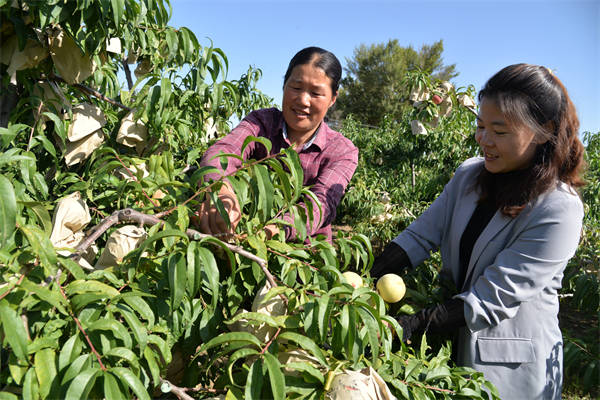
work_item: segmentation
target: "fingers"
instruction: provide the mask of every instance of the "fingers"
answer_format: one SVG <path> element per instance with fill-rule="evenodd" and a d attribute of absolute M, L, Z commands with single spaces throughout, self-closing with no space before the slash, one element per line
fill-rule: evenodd
<path fill-rule="evenodd" d="M 206 200 L 202 203 L 198 212 L 199 225 L 201 232 L 213 235 L 222 233 L 233 234 L 237 225 L 241 219 L 241 211 L 237 198 L 231 189 L 224 184 L 219 191 L 219 198 L 229 217 L 230 225 L 228 224 L 218 211 L 216 206 L 212 204 L 210 197 L 207 196 Z"/>

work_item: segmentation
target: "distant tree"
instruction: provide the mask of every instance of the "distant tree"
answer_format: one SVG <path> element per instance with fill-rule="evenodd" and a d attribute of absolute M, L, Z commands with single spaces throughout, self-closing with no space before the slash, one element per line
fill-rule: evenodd
<path fill-rule="evenodd" d="M 410 88 L 405 81 L 406 72 L 419 69 L 430 74 L 434 80 L 450 80 L 458 75 L 454 64 L 444 65 L 442 56 L 443 48 L 443 39 L 430 45 L 423 45 L 418 52 L 412 46 L 402 47 L 396 38 L 385 43 L 369 45 L 362 44 L 355 49 L 353 59 L 346 59 L 345 77 L 342 81 L 339 96 L 331 117 L 338 118 L 353 114 L 355 118 L 364 123 L 374 125 L 379 125 L 385 115 L 398 115 L 404 107 L 409 105 L 404 102 L 408 97 Z"/>

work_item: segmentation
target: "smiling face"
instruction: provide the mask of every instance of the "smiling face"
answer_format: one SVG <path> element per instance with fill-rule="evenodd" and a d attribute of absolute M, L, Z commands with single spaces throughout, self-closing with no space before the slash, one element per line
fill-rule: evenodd
<path fill-rule="evenodd" d="M 508 121 L 497 105 L 495 101 L 483 98 L 480 105 L 480 109 L 477 121 L 477 129 L 475 137 L 482 151 L 485 161 L 485 168 L 492 173 L 504 173 L 526 168 L 533 159 L 538 142 L 534 131 L 523 125 L 518 126 Z"/>
<path fill-rule="evenodd" d="M 332 93 L 331 80 L 326 74 L 324 70 L 310 63 L 295 66 L 284 86 L 282 105 L 282 111 L 291 141 L 300 143 L 308 139 L 315 131 L 323 119 L 327 111 L 335 102 L 337 93 Z"/>

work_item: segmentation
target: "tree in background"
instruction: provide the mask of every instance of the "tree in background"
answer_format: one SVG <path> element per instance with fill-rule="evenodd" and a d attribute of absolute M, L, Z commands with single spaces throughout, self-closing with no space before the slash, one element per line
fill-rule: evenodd
<path fill-rule="evenodd" d="M 385 115 L 398 115 L 408 106 L 405 102 L 409 95 L 410 87 L 405 83 L 404 79 L 407 71 L 419 70 L 429 73 L 434 80 L 448 81 L 458 75 L 455 64 L 444 65 L 442 56 L 443 48 L 443 39 L 430 45 L 423 45 L 418 52 L 412 46 L 402 47 L 396 38 L 385 43 L 367 45 L 363 44 L 356 48 L 352 59 L 347 59 L 346 76 L 342 81 L 339 96 L 331 116 L 337 119 L 352 114 L 354 118 L 366 124 L 379 125 Z"/>

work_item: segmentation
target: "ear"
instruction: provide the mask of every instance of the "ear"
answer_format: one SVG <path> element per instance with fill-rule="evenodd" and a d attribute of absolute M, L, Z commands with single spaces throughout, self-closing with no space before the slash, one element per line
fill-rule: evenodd
<path fill-rule="evenodd" d="M 334 95 L 332 97 L 331 104 L 330 102 L 329 108 L 334 105 L 337 99 L 338 93 L 338 91 L 336 91 Z"/>

